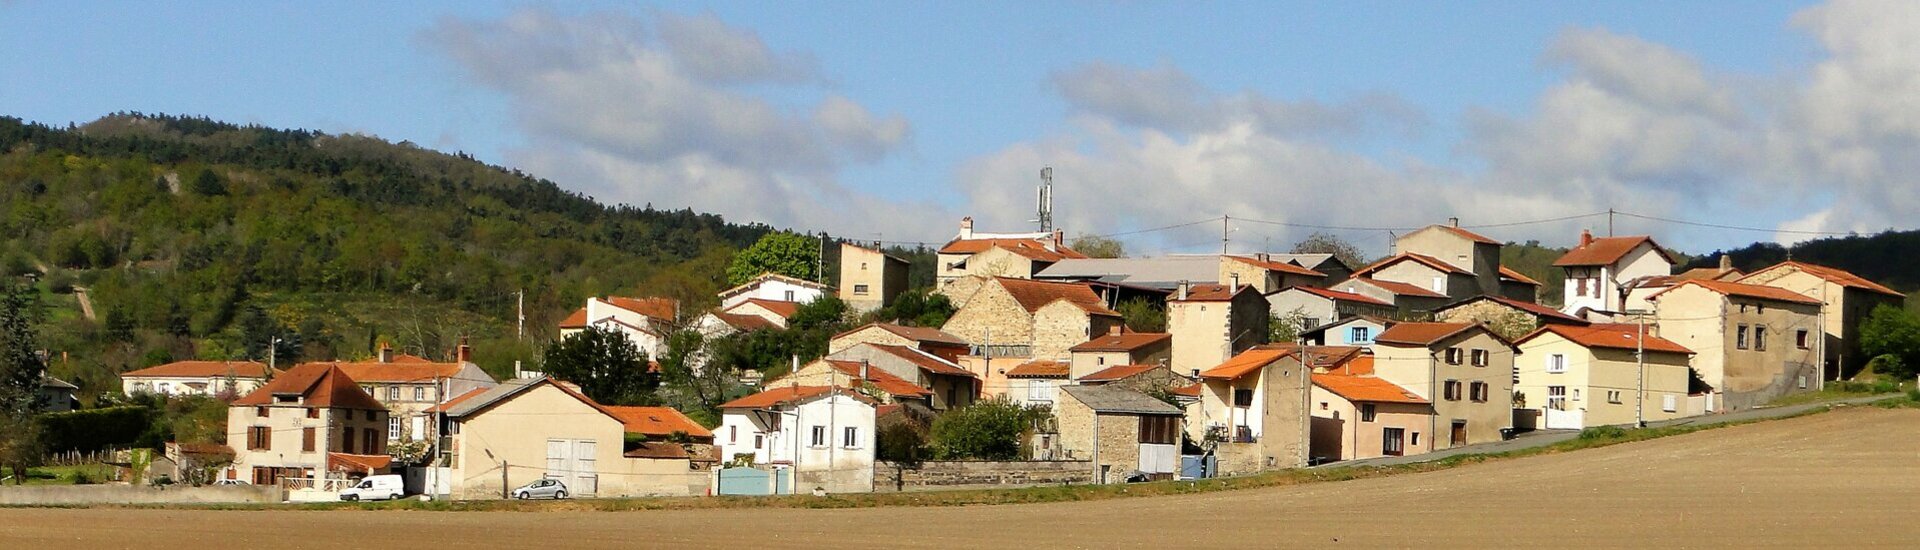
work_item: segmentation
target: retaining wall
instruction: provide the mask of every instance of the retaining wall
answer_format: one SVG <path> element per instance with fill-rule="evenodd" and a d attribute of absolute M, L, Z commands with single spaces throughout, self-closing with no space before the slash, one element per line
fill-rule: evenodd
<path fill-rule="evenodd" d="M 181 503 L 277 503 L 283 500 L 281 489 L 274 486 L 214 486 L 192 487 L 173 486 L 165 488 L 137 487 L 122 485 L 33 485 L 17 486 L 0 486 L 0 505 L 134 504 Z"/>
<path fill-rule="evenodd" d="M 1091 462 L 1082 460 L 1061 461 L 925 461 L 912 467 L 892 462 L 876 462 L 874 468 L 874 492 L 888 492 L 1017 487 L 1029 486 L 1082 484 L 1092 483 Z"/>

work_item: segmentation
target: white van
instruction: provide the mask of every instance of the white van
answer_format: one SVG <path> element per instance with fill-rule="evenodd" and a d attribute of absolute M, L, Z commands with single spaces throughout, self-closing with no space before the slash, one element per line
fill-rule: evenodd
<path fill-rule="evenodd" d="M 357 484 L 340 492 L 339 499 L 346 501 L 375 500 L 391 500 L 401 498 L 405 493 L 402 476 L 390 474 L 386 475 L 376 475 L 367 477 Z"/>

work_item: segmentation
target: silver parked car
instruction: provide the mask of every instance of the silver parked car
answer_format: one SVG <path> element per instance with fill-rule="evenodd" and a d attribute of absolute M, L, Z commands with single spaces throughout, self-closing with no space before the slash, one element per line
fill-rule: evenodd
<path fill-rule="evenodd" d="M 566 486 L 558 480 L 550 479 L 542 479 L 526 484 L 510 492 L 513 498 L 522 500 L 536 498 L 565 499 L 569 495 Z"/>

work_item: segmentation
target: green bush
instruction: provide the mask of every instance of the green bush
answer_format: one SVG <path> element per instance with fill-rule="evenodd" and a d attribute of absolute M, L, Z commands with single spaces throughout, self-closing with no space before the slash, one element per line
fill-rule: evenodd
<path fill-rule="evenodd" d="M 931 429 L 931 448 L 935 457 L 942 459 L 1014 460 L 1021 458 L 1024 441 L 1036 423 L 1051 418 L 1051 411 L 1043 408 L 1028 408 L 1004 399 L 994 399 L 947 411 L 936 418 Z"/>
<path fill-rule="evenodd" d="M 1626 428 L 1619 426 L 1600 426 L 1583 429 L 1577 437 L 1582 440 L 1613 439 L 1625 437 L 1629 432 Z"/>
<path fill-rule="evenodd" d="M 136 443 L 152 424 L 153 410 L 140 406 L 114 407 L 45 414 L 39 417 L 47 452 L 92 451 L 127 446 Z"/>

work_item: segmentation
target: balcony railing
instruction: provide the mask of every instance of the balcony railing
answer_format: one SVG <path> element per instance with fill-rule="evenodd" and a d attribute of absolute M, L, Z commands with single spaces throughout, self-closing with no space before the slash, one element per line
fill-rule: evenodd
<path fill-rule="evenodd" d="M 1231 442 L 1236 443 L 1256 443 L 1257 439 L 1249 426 L 1235 426 L 1233 432 L 1233 437 Z"/>

